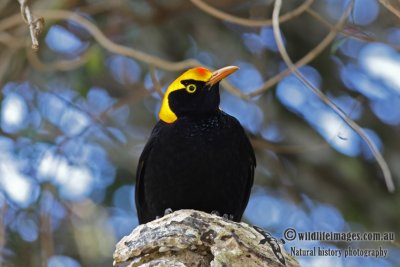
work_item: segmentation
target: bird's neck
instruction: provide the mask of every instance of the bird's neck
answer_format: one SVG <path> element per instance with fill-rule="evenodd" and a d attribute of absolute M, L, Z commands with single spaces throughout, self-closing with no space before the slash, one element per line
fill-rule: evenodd
<path fill-rule="evenodd" d="M 201 120 L 216 116 L 217 115 L 221 112 L 219 108 L 218 108 L 214 110 L 205 111 L 201 112 L 187 112 L 183 114 L 180 115 L 182 116 L 178 116 L 178 120 L 180 118 L 185 118 L 197 120 Z"/>

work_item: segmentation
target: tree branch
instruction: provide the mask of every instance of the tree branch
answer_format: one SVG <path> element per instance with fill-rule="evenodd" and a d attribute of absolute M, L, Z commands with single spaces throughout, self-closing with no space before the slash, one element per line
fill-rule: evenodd
<path fill-rule="evenodd" d="M 26 49 L 26 52 L 27 58 L 31 65 L 38 70 L 44 72 L 52 72 L 56 70 L 63 71 L 70 71 L 79 67 L 82 66 L 87 63 L 89 56 L 90 50 L 89 50 L 85 53 L 79 57 L 71 60 L 59 60 L 52 62 L 42 62 L 37 54 L 38 53 L 35 53 L 30 50 Z"/>
<path fill-rule="evenodd" d="M 388 167 L 386 162 L 378 149 L 373 141 L 369 138 L 361 127 L 354 121 L 350 118 L 335 104 L 323 93 L 305 78 L 298 70 L 291 60 L 288 54 L 284 45 L 283 40 L 280 29 L 279 22 L 279 14 L 282 2 L 281 0 L 276 0 L 273 13 L 273 26 L 274 34 L 277 44 L 278 48 L 283 59 L 288 66 L 291 72 L 296 75 L 301 82 L 307 87 L 327 105 L 347 123 L 367 144 L 379 165 L 383 173 L 387 188 L 389 192 L 394 192 L 395 188 L 391 173 Z M 348 5 L 348 7 L 345 12 L 345 14 L 349 15 L 354 4 L 354 0 Z"/>
<path fill-rule="evenodd" d="M 139 226 L 133 230 L 131 234 L 122 238 L 116 246 L 114 254 L 114 265 L 125 264 L 131 264 L 128 266 L 166 266 L 245 266 L 249 267 L 258 266 L 280 267 L 284 266 L 291 267 L 299 266 L 295 258 L 286 253 L 275 238 L 268 233 L 257 227 L 253 227 L 244 223 L 236 223 L 215 215 L 193 210 L 180 210 L 156 220 Z"/>
<path fill-rule="evenodd" d="M 330 31 L 324 39 L 315 47 L 311 50 L 303 57 L 295 63 L 296 69 L 310 62 L 315 58 L 323 51 L 324 51 L 335 38 L 339 30 L 344 26 L 349 15 L 349 13 L 344 13 L 337 23 L 332 27 Z M 265 82 L 257 89 L 249 94 L 250 98 L 261 94 L 265 92 L 292 72 L 289 67 L 271 78 Z"/>
<path fill-rule="evenodd" d="M 170 71 L 179 71 L 193 67 L 200 66 L 205 66 L 195 59 L 188 59 L 176 62 L 168 61 L 132 48 L 114 43 L 110 39 L 105 36 L 97 26 L 87 19 L 73 12 L 65 10 L 37 10 L 38 13 L 43 15 L 48 20 L 71 20 L 77 23 L 87 30 L 103 48 L 111 52 L 133 58 L 151 66 Z M 12 28 L 20 23 L 19 16 L 14 15 L 0 21 L 0 31 L 3 31 L 9 28 Z M 249 97 L 227 81 L 226 80 L 221 83 L 225 88 L 227 90 L 233 94 L 243 99 L 249 99 Z M 64 68 L 65 62 L 63 62 L 62 67 Z M 37 63 L 39 61 L 31 61 Z M 40 67 L 38 63 L 36 67 Z M 32 56 L 30 60 L 34 59 Z"/>
<path fill-rule="evenodd" d="M 400 18 L 400 11 L 395 7 L 387 0 L 379 0 L 379 1 L 381 4 L 382 5 L 392 13 L 399 18 Z"/>
<path fill-rule="evenodd" d="M 210 15 L 219 19 L 226 21 L 243 26 L 254 27 L 259 27 L 268 26 L 272 25 L 272 19 L 260 20 L 246 19 L 231 15 L 221 11 L 205 3 L 201 0 L 192 0 L 190 1 L 200 9 Z M 300 6 L 279 17 L 279 20 L 281 23 L 292 19 L 300 15 L 305 12 L 305 10 L 309 8 L 314 1 L 315 0 L 305 0 Z"/>
<path fill-rule="evenodd" d="M 39 49 L 39 45 L 38 38 L 42 31 L 43 31 L 44 23 L 44 19 L 41 17 L 37 18 L 32 14 L 28 5 L 28 0 L 18 0 L 19 4 L 20 2 L 20 7 L 21 15 L 25 23 L 29 25 L 29 27 L 32 43 L 32 48 L 33 50 L 37 50 Z"/>

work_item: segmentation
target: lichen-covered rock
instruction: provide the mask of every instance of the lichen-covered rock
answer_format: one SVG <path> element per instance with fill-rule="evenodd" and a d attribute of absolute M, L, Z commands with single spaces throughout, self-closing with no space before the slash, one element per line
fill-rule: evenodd
<path fill-rule="evenodd" d="M 275 267 L 290 266 L 299 266 L 296 260 L 285 252 L 274 238 L 261 230 L 244 223 L 238 223 L 210 214 L 193 210 L 180 210 L 148 223 L 137 227 L 129 236 L 125 236 L 116 246 L 114 254 L 114 265 L 126 263 L 130 266 L 155 267 L 210 266 L 214 267 L 231 266 L 271 266 Z"/>

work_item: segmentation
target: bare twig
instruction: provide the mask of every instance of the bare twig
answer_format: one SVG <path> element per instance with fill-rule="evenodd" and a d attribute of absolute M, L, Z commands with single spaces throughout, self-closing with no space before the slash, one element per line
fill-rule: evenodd
<path fill-rule="evenodd" d="M 154 89 L 158 93 L 161 98 L 163 98 L 164 95 L 162 91 L 162 87 L 156 75 L 156 71 L 154 67 L 151 66 L 150 69 L 150 74 Z"/>
<path fill-rule="evenodd" d="M 43 15 L 46 19 L 61 20 L 70 20 L 75 22 L 82 26 L 98 41 L 101 46 L 110 51 L 119 54 L 134 58 L 142 62 L 162 69 L 166 69 L 170 71 L 178 71 L 184 69 L 201 65 L 197 60 L 193 59 L 189 59 L 178 62 L 171 62 L 129 47 L 117 44 L 113 42 L 109 39 L 101 32 L 97 26 L 84 17 L 72 12 L 64 10 L 42 10 L 37 12 Z"/>
<path fill-rule="evenodd" d="M 45 10 L 39 12 L 48 19 L 56 19 L 71 20 L 76 22 L 86 29 L 90 33 L 91 33 L 98 43 L 104 48 L 111 52 L 131 57 L 149 65 L 155 67 L 170 71 L 180 71 L 189 68 L 202 65 L 197 59 L 188 59 L 177 62 L 168 61 L 132 48 L 114 43 L 103 34 L 96 25 L 95 25 L 87 19 L 73 12 L 62 10 Z M 244 98 L 248 97 L 237 88 L 231 85 L 225 88 L 235 95 Z M 227 85 L 226 81 L 223 85 Z"/>
<path fill-rule="evenodd" d="M 53 62 L 42 62 L 39 58 L 37 54 L 28 49 L 26 49 L 27 58 L 31 64 L 32 66 L 41 71 L 47 72 L 51 72 L 56 70 L 65 71 L 69 71 L 77 68 L 85 64 L 88 60 L 89 54 L 91 52 L 87 52 L 78 58 L 73 60 L 60 60 Z"/>
<path fill-rule="evenodd" d="M 253 27 L 257 27 L 268 26 L 272 25 L 272 19 L 260 20 L 247 19 L 234 16 L 221 11 L 205 3 L 201 0 L 191 0 L 191 2 L 206 13 L 219 19 L 233 23 L 244 26 Z M 313 0 L 305 0 L 300 6 L 283 15 L 278 18 L 281 23 L 287 21 L 300 15 L 315 1 Z"/>
<path fill-rule="evenodd" d="M 379 0 L 379 1 L 381 4 L 382 5 L 391 12 L 399 18 L 400 18 L 400 10 L 399 10 L 395 7 L 387 0 Z"/>
<path fill-rule="evenodd" d="M 360 31 L 355 34 L 345 30 L 346 29 L 340 29 L 340 33 L 348 37 L 356 39 L 367 42 L 378 41 L 376 40 L 370 36 Z M 320 22 L 325 26 L 330 29 L 333 29 L 334 26 L 330 23 L 317 12 L 311 9 L 307 9 L 306 12 L 311 16 Z"/>
<path fill-rule="evenodd" d="M 168 61 L 132 48 L 114 43 L 103 34 L 97 26 L 87 19 L 75 13 L 65 10 L 37 10 L 37 13 L 42 14 L 48 20 L 71 20 L 77 23 L 87 30 L 102 47 L 110 52 L 130 57 L 154 67 L 170 71 L 179 71 L 197 66 L 203 66 L 197 59 L 188 59 L 177 62 Z M 0 31 L 2 31 L 15 26 L 20 23 L 19 19 L 15 15 L 0 21 Z M 249 97 L 227 81 L 226 80 L 221 83 L 230 93 L 247 100 Z"/>
<path fill-rule="evenodd" d="M 331 29 L 331 30 L 323 40 L 303 57 L 295 63 L 296 69 L 310 62 L 320 54 L 324 50 L 328 47 L 330 43 L 334 40 L 336 36 L 338 31 L 345 25 L 347 17 L 350 15 L 345 13 L 335 25 Z M 265 92 L 271 88 L 285 77 L 291 73 L 290 68 L 287 68 L 271 78 L 265 82 L 258 88 L 252 92 L 247 95 L 253 97 L 261 94 Z"/>
<path fill-rule="evenodd" d="M 387 42 L 387 41 L 379 39 L 372 35 L 368 33 L 354 27 L 347 27 L 349 28 L 339 30 L 340 33 L 347 37 L 365 42 L 378 42 L 383 43 L 399 51 L 400 50 L 400 46 L 398 45 L 392 44 Z M 309 15 L 313 17 L 324 25 L 330 29 L 333 29 L 334 26 L 329 22 L 322 16 L 311 8 L 310 8 L 305 11 L 309 14 Z"/>
<path fill-rule="evenodd" d="M 355 122 L 350 118 L 335 104 L 324 94 L 304 77 L 298 70 L 291 60 L 288 54 L 284 45 L 282 36 L 280 31 L 279 18 L 279 14 L 282 3 L 282 0 L 276 0 L 275 3 L 273 13 L 273 28 L 274 34 L 277 44 L 279 51 L 283 59 L 288 66 L 291 71 L 295 74 L 302 83 L 306 86 L 316 95 L 337 114 L 366 142 L 371 151 L 378 163 L 383 173 L 387 188 L 389 192 L 394 192 L 395 186 L 389 169 L 386 162 L 378 149 L 373 141 L 367 136 L 362 128 Z M 353 0 L 348 6 L 345 12 L 347 15 L 351 12 L 354 2 Z"/>
<path fill-rule="evenodd" d="M 118 99 L 115 103 L 108 108 L 101 112 L 98 117 L 100 121 L 105 122 L 106 122 L 107 118 L 107 114 L 108 114 L 117 109 L 123 106 L 128 104 L 133 105 L 141 101 L 146 97 L 150 96 L 151 94 L 155 92 L 155 90 L 154 89 L 148 90 L 145 88 L 135 88 L 132 92 L 127 95 L 123 97 Z"/>
<path fill-rule="evenodd" d="M 21 15 L 25 23 L 29 25 L 29 27 L 32 43 L 32 49 L 34 50 L 38 50 L 39 46 L 38 38 L 41 33 L 43 30 L 44 25 L 44 21 L 43 17 L 39 17 L 39 18 L 36 17 L 32 14 L 28 5 L 28 0 L 17 0 L 20 4 Z"/>

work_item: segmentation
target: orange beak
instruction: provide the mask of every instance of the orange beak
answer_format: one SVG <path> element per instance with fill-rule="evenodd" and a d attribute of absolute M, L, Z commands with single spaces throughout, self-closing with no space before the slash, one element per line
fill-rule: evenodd
<path fill-rule="evenodd" d="M 235 66 L 228 66 L 217 70 L 213 72 L 211 77 L 209 81 L 205 84 L 211 87 L 212 86 L 220 81 L 226 77 L 239 69 L 239 67 Z"/>

